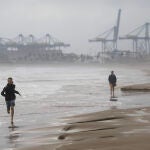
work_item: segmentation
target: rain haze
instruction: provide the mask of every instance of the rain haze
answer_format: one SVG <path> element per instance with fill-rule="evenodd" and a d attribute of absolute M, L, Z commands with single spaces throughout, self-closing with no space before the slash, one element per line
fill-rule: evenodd
<path fill-rule="evenodd" d="M 135 150 L 150 150 L 150 66 L 150 0 L 0 0 L 0 101 L 0 150 L 72 150 L 88 150 L 111 149 L 126 150 L 130 149 Z"/>
<path fill-rule="evenodd" d="M 65 51 L 68 51 L 80 53 L 85 53 L 92 54 L 98 51 L 100 47 L 100 43 L 93 44 L 89 43 L 88 39 L 92 38 L 107 30 L 116 24 L 117 14 L 118 9 L 121 8 L 122 10 L 121 20 L 120 27 L 120 35 L 124 35 L 131 31 L 137 27 L 149 21 L 150 10 L 149 8 L 150 4 L 150 0 L 105 0 L 20 0 L 15 0 L 11 1 L 7 0 L 0 0 L 0 16 L 1 24 L 0 33 L 0 37 L 5 37 L 12 38 L 16 36 L 21 33 L 25 35 L 33 34 L 34 35 L 40 37 L 48 33 L 54 36 L 63 41 L 71 44 L 71 47 L 66 49 Z M 119 46 L 125 49 L 126 47 L 125 43 L 120 42 Z"/>

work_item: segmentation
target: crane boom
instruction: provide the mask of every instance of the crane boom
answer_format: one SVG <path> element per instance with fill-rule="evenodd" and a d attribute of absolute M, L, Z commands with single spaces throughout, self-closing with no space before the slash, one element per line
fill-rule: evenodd
<path fill-rule="evenodd" d="M 116 42 L 118 39 L 119 31 L 120 23 L 121 13 L 121 9 L 119 9 L 118 14 L 117 21 L 117 25 L 115 26 L 114 39 Z"/>

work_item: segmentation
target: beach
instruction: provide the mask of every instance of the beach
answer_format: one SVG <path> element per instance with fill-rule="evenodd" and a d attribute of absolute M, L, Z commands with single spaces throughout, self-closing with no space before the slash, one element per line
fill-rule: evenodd
<path fill-rule="evenodd" d="M 150 46 L 150 0 L 67 0 L 0 0 L 0 7 L 1 28 L 0 37 L 0 139 L 0 150 L 150 150 Z"/>
<path fill-rule="evenodd" d="M 63 127 L 57 127 L 62 129 L 58 135 L 49 136 L 49 141 L 51 138 L 55 138 L 58 140 L 57 144 L 46 144 L 38 146 L 32 146 L 27 148 L 23 148 L 19 150 L 41 150 L 39 149 L 48 150 L 54 149 L 61 150 L 78 150 L 82 149 L 84 150 L 91 149 L 97 150 L 101 149 L 106 150 L 124 150 L 128 149 L 135 150 L 139 150 L 143 149 L 145 150 L 149 150 L 150 146 L 149 142 L 150 134 L 149 130 L 150 128 L 149 124 L 150 120 L 149 113 L 150 115 L 150 108 L 149 107 L 145 108 L 128 109 L 120 110 L 114 109 L 106 111 L 78 116 L 69 118 L 67 125 Z M 36 141 L 34 142 L 39 142 L 43 140 L 48 142 L 48 137 L 40 137 L 42 138 L 32 139 Z M 49 132 L 52 128 L 45 128 L 37 129 L 38 132 L 43 130 Z"/>
<path fill-rule="evenodd" d="M 33 142 L 36 143 L 35 146 L 31 146 L 19 149 L 20 150 L 54 150 L 52 149 L 61 150 L 77 150 L 84 149 L 82 150 L 92 149 L 97 150 L 101 149 L 106 150 L 124 150 L 128 149 L 135 150 L 139 150 L 143 149 L 145 150 L 149 150 L 150 146 L 149 142 L 150 134 L 149 129 L 150 131 L 150 125 L 149 127 L 150 119 L 150 107 L 143 107 L 145 108 L 123 109 L 119 109 L 113 108 L 110 110 L 102 111 L 100 112 L 87 114 L 66 118 L 66 125 L 52 127 L 38 128 L 33 130 L 23 131 L 29 134 L 34 133 L 39 133 L 41 132 L 50 134 L 36 138 L 33 138 L 31 142 L 31 139 L 27 139 L 32 143 Z M 56 139 L 50 144 L 49 142 L 53 139 Z M 43 145 L 36 146 L 40 143 L 43 143 Z M 55 135 L 54 133 L 55 130 Z"/>
<path fill-rule="evenodd" d="M 17 96 L 15 122 L 16 128 L 12 129 L 8 129 L 9 117 L 6 113 L 3 103 L 1 102 L 2 115 L 1 116 L 1 134 L 0 138 L 2 142 L 0 145 L 1 149 L 5 150 L 9 149 L 18 150 L 52 150 L 59 149 L 57 150 L 104 149 L 122 149 L 140 149 L 143 147 L 149 150 L 149 145 L 148 141 L 149 137 L 149 123 L 150 103 L 149 99 L 150 93 L 143 91 L 120 91 L 121 87 L 131 85 L 136 85 L 138 80 L 138 85 L 146 85 L 150 79 L 146 66 L 139 68 L 127 66 L 93 66 L 89 66 L 43 66 L 41 71 L 38 66 L 32 66 L 28 67 L 22 66 L 15 66 L 11 67 L 17 88 L 24 96 L 20 98 Z M 113 68 L 118 76 L 118 82 L 116 90 L 116 94 L 118 98 L 118 101 L 112 103 L 110 100 L 108 80 L 108 75 Z M 6 74 L 10 74 L 6 71 L 5 73 L 1 73 L 2 79 L 5 79 Z M 1 66 L 1 71 L 8 70 L 8 66 L 4 68 Z"/>

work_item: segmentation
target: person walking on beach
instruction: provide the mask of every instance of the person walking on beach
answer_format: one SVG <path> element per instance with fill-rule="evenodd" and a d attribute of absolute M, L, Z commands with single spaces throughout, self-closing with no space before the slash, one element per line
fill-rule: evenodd
<path fill-rule="evenodd" d="M 112 98 L 116 97 L 114 95 L 114 90 L 116 85 L 117 79 L 115 73 L 114 75 L 114 71 L 111 71 L 111 74 L 110 74 L 108 79 L 110 87 L 110 91 L 111 97 Z"/>
<path fill-rule="evenodd" d="M 1 93 L 1 95 L 5 97 L 6 104 L 7 108 L 7 113 L 10 114 L 11 114 L 11 123 L 12 127 L 14 125 L 13 120 L 14 114 L 14 110 L 16 95 L 14 94 L 19 94 L 21 97 L 21 94 L 17 91 L 15 89 L 15 84 L 13 84 L 13 80 L 10 76 L 7 81 L 8 81 L 7 85 L 4 87 Z"/>

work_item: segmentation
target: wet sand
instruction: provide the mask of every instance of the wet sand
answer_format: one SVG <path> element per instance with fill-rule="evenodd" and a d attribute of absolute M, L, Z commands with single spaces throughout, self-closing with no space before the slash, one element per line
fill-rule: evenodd
<path fill-rule="evenodd" d="M 122 86 L 120 89 L 123 91 L 137 91 L 141 92 L 139 91 L 146 92 L 150 92 L 150 83 L 146 83 L 142 84 L 137 84 L 125 86 Z M 147 76 L 150 76 L 150 71 L 149 66 L 150 64 L 147 65 L 145 64 L 138 67 L 140 67 L 140 71 L 141 70 L 146 73 Z"/>
<path fill-rule="evenodd" d="M 38 101 L 40 105 L 30 105 L 28 105 L 32 103 L 27 103 L 25 110 L 30 112 L 29 116 L 23 115 L 20 121 L 22 124 L 19 124 L 20 115 L 18 116 L 16 124 L 20 127 L 11 132 L 7 136 L 4 129 L 4 135 L 1 135 L 7 140 L 8 138 L 7 148 L 11 147 L 16 150 L 90 150 L 94 149 L 111 150 L 136 150 L 142 150 L 140 149 L 149 150 L 150 148 L 149 140 L 150 138 L 150 107 L 144 108 L 144 106 L 150 106 L 149 103 L 145 103 L 145 105 L 139 105 L 143 108 L 121 109 L 116 109 L 117 105 L 117 102 L 113 102 L 113 104 L 116 104 L 115 107 L 109 107 L 107 111 L 102 111 L 102 104 L 101 100 L 103 95 L 109 93 L 107 85 L 106 84 L 106 89 L 100 92 L 99 89 L 104 89 L 104 84 L 99 85 L 99 81 L 106 80 L 98 77 L 99 73 L 93 83 L 94 76 L 90 82 L 88 77 L 87 80 L 87 86 L 85 86 L 86 82 L 84 82 L 78 77 L 76 81 L 83 82 L 82 84 L 77 85 L 70 82 L 69 86 L 65 86 L 65 88 L 62 88 L 63 92 L 60 89 L 60 93 L 55 94 L 48 97 L 50 99 L 55 100 L 53 104 L 56 104 L 52 108 L 50 104 L 53 102 L 48 103 L 47 101 L 42 106 L 41 104 L 44 102 L 41 96 Z M 122 101 L 120 94 L 118 103 L 127 103 L 130 107 L 130 101 L 134 101 L 134 107 L 139 107 L 138 100 L 144 103 L 144 94 L 139 98 L 137 93 L 131 92 L 135 96 L 125 96 Z M 58 106 L 58 108 L 63 115 L 62 116 L 75 115 L 77 110 L 83 113 L 90 112 L 90 105 L 94 105 L 93 104 L 97 106 L 98 109 L 92 108 L 92 112 L 101 110 L 100 112 L 76 116 L 71 117 L 67 118 L 63 118 L 60 123 L 58 119 L 53 119 L 53 115 L 55 118 L 59 113 L 55 110 L 55 106 Z M 133 81 L 138 79 L 142 79 L 143 73 L 141 77 L 140 75 L 135 78 L 132 76 L 136 75 L 135 73 L 128 76 L 133 77 L 129 81 L 133 84 L 137 82 L 132 82 Z M 129 82 L 124 82 L 129 78 L 124 78 L 121 85 L 128 85 Z M 22 103 L 23 104 L 18 113 L 23 114 L 20 112 L 24 111 L 24 107 L 26 103 Z M 88 107 L 70 107 L 72 106 L 76 106 L 77 102 L 79 106 L 84 106 L 88 103 Z M 138 83 L 144 83 L 149 80 L 145 78 Z M 54 89 L 51 87 L 47 87 L 47 93 L 49 93 L 49 89 Z M 74 98 L 73 104 L 67 103 Z M 104 95 L 104 102 L 109 101 Z M 121 78 L 129 75 L 123 73 Z M 38 86 L 34 92 L 32 87 L 32 93 L 38 91 Z M 43 114 L 33 115 L 40 111 Z M 78 103 L 80 102 L 85 102 L 80 100 L 84 99 L 87 103 Z M 83 97 L 79 97 L 76 93 L 83 95 Z M 41 85 L 40 81 L 40 84 L 32 83 L 34 85 Z M 70 85 L 75 85 L 72 89 Z M 149 95 L 146 96 L 149 101 Z M 73 112 L 67 110 L 76 110 Z M 37 104 L 34 100 L 33 104 Z M 82 78 L 85 79 L 85 74 Z M 48 80 L 50 75 L 48 73 Z M 33 98 L 37 101 L 36 97 Z M 96 103 L 93 102 L 97 99 Z M 86 111 L 81 110 L 84 108 Z M 93 86 L 90 90 L 90 86 Z M 31 94 L 27 92 L 27 95 Z M 91 99 L 87 99 L 90 97 L 91 95 Z M 36 110 L 32 109 L 36 107 Z M 53 83 L 51 81 L 50 85 Z M 57 120 L 59 122 L 54 122 Z M 129 68 L 129 72 L 131 71 Z M 91 76 L 93 76 L 94 72 Z M 20 84 L 22 85 L 22 81 Z M 129 108 L 128 106 L 125 108 Z M 23 124 L 23 128 L 21 125 Z"/>
<path fill-rule="evenodd" d="M 94 113 L 76 116 L 68 118 L 64 118 L 67 125 L 63 125 L 55 127 L 48 127 L 30 130 L 26 131 L 21 131 L 29 134 L 44 132 L 48 134 L 33 138 L 29 138 L 26 142 L 31 142 L 31 145 L 20 149 L 18 150 L 54 150 L 52 149 L 61 150 L 93 150 L 91 149 L 98 150 L 100 149 L 105 150 L 142 150 L 140 149 L 148 150 L 150 149 L 150 145 L 149 141 L 150 137 L 150 107 L 145 108 L 125 109 L 115 109 Z"/>
<path fill-rule="evenodd" d="M 121 90 L 124 91 L 143 91 L 147 92 L 148 91 L 149 93 L 150 89 L 150 83 L 147 83 L 143 84 L 138 84 L 125 86 L 121 87 Z"/>
<path fill-rule="evenodd" d="M 150 107 L 146 107 L 127 109 L 117 109 L 116 107 L 112 108 L 113 109 L 98 112 L 75 116 L 62 119 L 62 125 L 56 126 L 52 126 L 40 128 L 36 128 L 28 130 L 18 131 L 11 134 L 18 134 L 26 138 L 19 139 L 18 144 L 20 148 L 15 149 L 18 150 L 101 150 L 142 150 L 140 149 L 146 150 L 150 150 L 150 145 L 149 141 L 150 137 Z M 139 84 L 123 87 L 121 88 L 126 88 L 126 90 L 137 91 L 135 90 L 149 91 L 150 84 L 149 83 L 145 84 Z M 149 69 L 143 67 L 147 76 L 150 72 Z"/>

